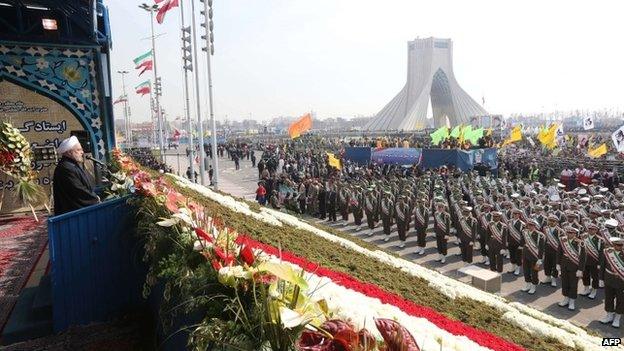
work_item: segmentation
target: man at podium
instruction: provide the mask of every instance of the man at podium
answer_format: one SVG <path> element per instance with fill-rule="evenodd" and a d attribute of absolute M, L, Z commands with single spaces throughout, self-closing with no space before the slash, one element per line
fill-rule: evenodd
<path fill-rule="evenodd" d="M 84 207 L 99 203 L 100 199 L 94 192 L 95 185 L 94 181 L 84 168 L 83 161 L 83 157 L 84 153 L 81 145 L 76 136 L 72 136 L 62 141 L 57 150 L 58 154 L 62 156 L 55 170 L 53 180 L 54 210 L 56 216 L 68 212 Z"/>

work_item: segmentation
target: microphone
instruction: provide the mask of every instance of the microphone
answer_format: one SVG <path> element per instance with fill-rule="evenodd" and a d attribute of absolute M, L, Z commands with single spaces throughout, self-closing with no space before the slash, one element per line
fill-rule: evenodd
<path fill-rule="evenodd" d="M 101 166 L 101 167 L 106 168 L 107 166 L 106 164 L 92 157 L 92 155 L 88 154 L 84 156 L 86 157 L 85 158 L 94 162 Z"/>

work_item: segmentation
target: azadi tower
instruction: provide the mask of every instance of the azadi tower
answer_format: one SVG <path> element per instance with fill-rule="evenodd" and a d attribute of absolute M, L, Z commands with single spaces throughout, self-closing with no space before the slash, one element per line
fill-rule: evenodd
<path fill-rule="evenodd" d="M 448 39 L 426 38 L 408 42 L 408 58 L 407 81 L 403 89 L 365 126 L 365 130 L 419 130 L 427 127 L 427 111 L 429 100 L 431 100 L 434 123 L 436 128 L 447 124 L 447 117 L 451 126 L 470 122 L 471 117 L 487 115 L 487 112 L 460 87 L 454 76 L 452 62 L 452 41 Z"/>

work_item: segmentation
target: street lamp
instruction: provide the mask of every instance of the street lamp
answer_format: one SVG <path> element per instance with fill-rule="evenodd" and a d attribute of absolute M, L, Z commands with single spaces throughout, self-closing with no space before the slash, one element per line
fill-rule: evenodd
<path fill-rule="evenodd" d="M 160 88 L 160 80 L 157 74 L 156 49 L 155 45 L 154 26 L 154 12 L 158 10 L 158 5 L 147 5 L 145 2 L 138 7 L 150 13 L 151 35 L 152 46 L 153 64 L 154 80 L 156 89 L 155 90 L 155 95 L 156 111 L 159 134 L 158 132 L 159 137 L 160 151 L 161 161 L 164 162 L 164 150 L 163 127 L 163 123 L 160 105 L 159 97 L 162 92 Z"/>
<path fill-rule="evenodd" d="M 121 75 L 122 81 L 122 87 L 124 100 L 123 103 L 124 118 L 126 143 L 127 147 L 131 140 L 131 129 L 129 120 L 129 116 L 128 97 L 126 92 L 125 81 L 125 75 L 129 73 L 128 71 L 122 70 L 116 72 Z"/>

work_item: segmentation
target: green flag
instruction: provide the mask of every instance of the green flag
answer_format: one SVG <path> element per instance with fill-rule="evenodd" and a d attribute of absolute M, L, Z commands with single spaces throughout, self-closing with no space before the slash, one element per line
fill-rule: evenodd
<path fill-rule="evenodd" d="M 454 127 L 450 134 L 450 136 L 454 138 L 458 138 L 460 134 L 461 128 L 462 130 L 462 125 L 459 125 Z"/>
<path fill-rule="evenodd" d="M 470 140 L 471 144 L 476 145 L 478 141 L 481 137 L 483 137 L 484 130 L 483 128 L 480 128 L 472 130 L 467 135 L 465 131 L 464 134 L 464 139 Z"/>
<path fill-rule="evenodd" d="M 430 135 L 430 136 L 432 140 L 432 144 L 437 145 L 443 140 L 447 138 L 448 138 L 448 128 L 444 126 L 442 127 L 441 127 Z"/>

